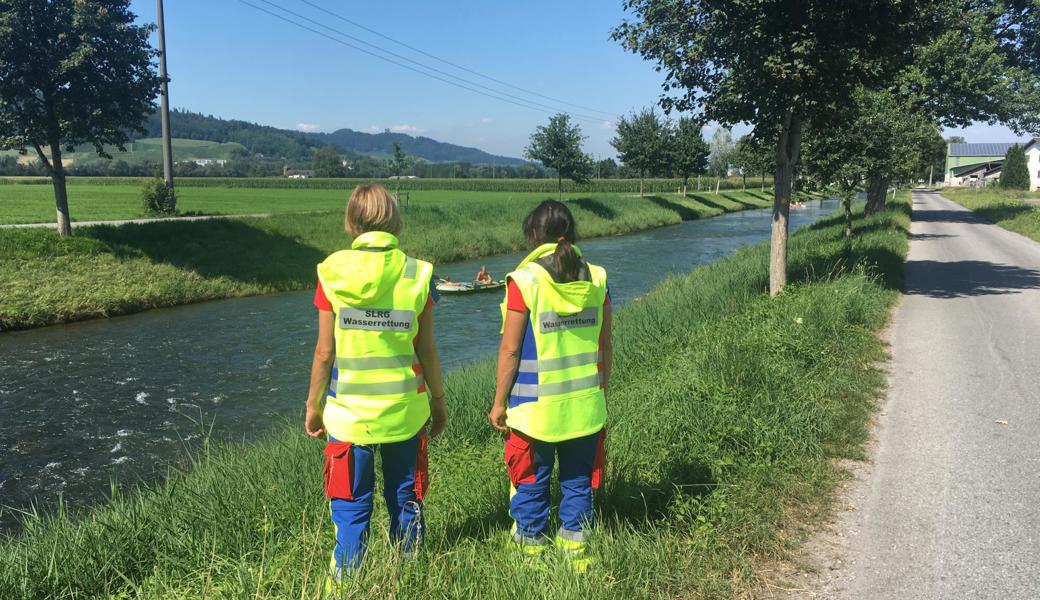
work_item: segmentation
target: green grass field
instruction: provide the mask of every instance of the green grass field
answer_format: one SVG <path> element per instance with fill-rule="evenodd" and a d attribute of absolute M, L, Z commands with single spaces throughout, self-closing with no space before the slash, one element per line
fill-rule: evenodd
<path fill-rule="evenodd" d="M 5 283 L 0 300 L 0 329 L 24 328 L 113 315 L 206 300 L 302 289 L 314 286 L 316 264 L 331 252 L 349 245 L 342 223 L 346 195 L 343 191 L 201 188 L 183 188 L 183 204 L 208 213 L 274 212 L 271 218 L 224 219 L 199 222 L 168 221 L 138 225 L 79 227 L 71 238 L 62 239 L 48 229 L 0 229 L 0 279 Z M 404 211 L 403 249 L 434 263 L 451 262 L 522 249 L 521 220 L 543 198 L 544 194 L 453 192 L 413 192 L 412 206 Z M 620 234 L 733 211 L 772 205 L 768 192 L 724 192 L 717 194 L 638 197 L 598 194 L 568 200 L 580 224 L 579 236 L 592 237 Z M 112 216 L 135 205 L 130 198 L 132 188 L 98 187 L 93 218 Z M 34 186 L 0 185 L 0 195 L 10 191 Z M 31 202 L 7 201 L 4 206 L 35 205 Z M 35 206 L 44 211 L 42 199 Z"/>
<path fill-rule="evenodd" d="M 944 196 L 979 214 L 986 219 L 1000 226 L 1040 242 L 1040 192 L 1007 191 L 994 187 L 983 189 L 959 188 L 948 188 L 941 191 Z M 1036 204 L 1027 204 L 1026 199 L 1038 200 Z"/>
<path fill-rule="evenodd" d="M 618 310 L 614 332 L 616 369 L 610 390 L 607 485 L 597 502 L 600 521 L 592 536 L 593 568 L 582 577 L 570 574 L 563 559 L 551 552 L 541 561 L 526 561 L 507 545 L 507 487 L 500 440 L 484 416 L 494 386 L 492 361 L 481 361 L 449 374 L 447 382 L 451 426 L 431 447 L 432 488 L 426 504 L 426 546 L 413 562 L 400 562 L 385 540 L 385 509 L 377 502 L 370 554 L 364 569 L 337 598 L 514 598 L 587 599 L 725 598 L 746 596 L 756 584 L 756 566 L 788 555 L 792 543 L 779 533 L 800 515 L 826 510 L 829 493 L 840 476 L 832 458 L 862 458 L 869 418 L 882 391 L 884 347 L 877 335 L 898 295 L 906 250 L 909 206 L 905 194 L 870 219 L 857 215 L 857 236 L 849 243 L 842 237 L 842 217 L 835 216 L 791 236 L 790 288 L 774 300 L 766 297 L 768 246 L 754 246 L 688 275 L 670 278 L 650 294 Z M 113 498 L 107 505 L 80 515 L 29 520 L 23 533 L 0 545 L 0 590 L 11 600 L 44 598 L 269 599 L 319 597 L 333 537 L 321 488 L 321 446 L 292 423 L 256 444 L 205 449 L 162 484 Z"/>

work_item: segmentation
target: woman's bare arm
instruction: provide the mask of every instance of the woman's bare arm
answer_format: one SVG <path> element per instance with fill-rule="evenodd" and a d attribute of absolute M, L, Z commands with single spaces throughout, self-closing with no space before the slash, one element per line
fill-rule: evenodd
<path fill-rule="evenodd" d="M 494 427 L 503 431 L 507 431 L 505 424 L 506 418 L 507 402 L 512 384 L 515 380 L 519 368 L 521 347 L 529 313 L 511 310 L 507 310 L 502 340 L 499 351 L 495 394 L 492 407 L 489 413 L 489 419 Z"/>
<path fill-rule="evenodd" d="M 335 362 L 334 313 L 330 311 L 318 310 L 318 336 L 311 368 L 310 382 L 306 406 L 305 428 L 308 435 L 318 437 L 325 433 L 322 417 L 322 411 L 321 402 L 327 392 L 331 370 Z"/>
<path fill-rule="evenodd" d="M 419 333 L 416 339 L 416 353 L 423 370 L 423 374 L 426 385 L 431 395 L 430 405 L 431 411 L 431 421 L 430 436 L 435 437 L 442 433 L 447 423 L 446 401 L 439 355 L 436 347 L 434 331 L 434 312 L 433 307 L 429 306 L 421 313 L 419 321 Z"/>

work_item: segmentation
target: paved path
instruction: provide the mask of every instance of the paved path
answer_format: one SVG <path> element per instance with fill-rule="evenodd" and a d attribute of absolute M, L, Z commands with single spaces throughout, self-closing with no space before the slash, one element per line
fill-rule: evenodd
<path fill-rule="evenodd" d="M 842 540 L 838 566 L 816 597 L 864 599 L 1040 599 L 1040 244 L 987 223 L 936 193 L 915 193 L 910 253 L 906 268 L 906 291 L 890 332 L 892 359 L 889 396 L 880 418 L 874 463 L 850 489 L 851 508 L 841 517 L 837 534 Z"/>
<path fill-rule="evenodd" d="M 140 224 L 158 222 L 178 222 L 236 218 L 248 218 L 252 217 L 261 218 L 271 217 L 270 213 L 252 214 L 216 215 L 208 215 L 177 217 L 151 218 L 120 220 L 88 221 L 73 221 L 72 227 L 103 225 L 119 226 L 129 224 Z M 0 224 L 0 228 L 56 228 L 56 221 L 41 223 L 13 224 Z"/>

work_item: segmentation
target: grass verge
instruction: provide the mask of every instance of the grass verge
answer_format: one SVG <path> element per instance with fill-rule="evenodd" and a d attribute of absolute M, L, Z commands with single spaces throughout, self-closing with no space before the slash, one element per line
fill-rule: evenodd
<path fill-rule="evenodd" d="M 755 560 L 783 555 L 787 548 L 778 533 L 791 506 L 819 503 L 834 483 L 833 457 L 860 457 L 870 415 L 885 383 L 879 365 L 886 353 L 877 335 L 898 295 L 906 251 L 909 205 L 904 196 L 877 215 L 857 218 L 857 238 L 842 240 L 842 217 L 836 216 L 791 236 L 791 287 L 775 300 L 766 297 L 768 248 L 762 245 L 745 249 L 714 264 L 668 280 L 652 292 L 618 311 L 615 333 L 616 371 L 610 391 L 607 487 L 597 500 L 600 519 L 592 541 L 593 568 L 584 576 L 571 575 L 560 557 L 550 553 L 544 561 L 526 562 L 505 543 L 507 488 L 499 439 L 483 417 L 493 388 L 493 363 L 483 360 L 454 372 L 446 379 L 452 420 L 447 432 L 432 445 L 432 490 L 426 505 L 426 545 L 414 562 L 399 562 L 385 540 L 385 511 L 378 502 L 367 565 L 341 596 L 351 598 L 593 598 L 736 597 L 753 586 Z M 22 534 L 0 544 L 0 591 L 5 598 L 318 598 L 333 535 L 320 485 L 321 444 L 302 435 L 296 422 L 259 442 L 204 450 L 184 472 L 175 472 L 163 483 L 112 499 L 108 504 L 78 516 L 61 515 L 28 521 Z"/>
<path fill-rule="evenodd" d="M 997 188 L 974 189 L 968 188 L 948 188 L 941 190 L 943 196 L 977 213 L 984 218 L 1004 228 L 1040 242 L 1040 192 L 1031 192 L 1004 190 Z"/>
<path fill-rule="evenodd" d="M 195 222 L 171 221 L 133 225 L 80 227 L 73 237 L 63 239 L 47 229 L 0 229 L 0 331 L 116 315 L 206 300 L 305 289 L 315 285 L 315 265 L 331 252 L 348 246 L 340 209 L 302 214 L 277 214 L 267 218 L 225 219 Z M 405 211 L 404 250 L 438 264 L 517 250 L 524 246 L 520 229 L 523 216 L 545 197 L 540 194 L 468 194 L 446 192 L 415 203 Z M 585 238 L 620 234 L 772 204 L 768 194 L 759 192 L 635 197 L 616 195 L 589 196 L 567 200 L 582 226 L 579 234 Z M 307 191 L 265 190 L 280 195 L 309 196 Z M 218 190 L 240 194 L 251 190 Z"/>

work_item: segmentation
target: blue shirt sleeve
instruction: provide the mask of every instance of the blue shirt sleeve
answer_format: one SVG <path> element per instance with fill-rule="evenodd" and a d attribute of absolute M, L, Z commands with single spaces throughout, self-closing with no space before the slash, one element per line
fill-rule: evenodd
<path fill-rule="evenodd" d="M 429 298 L 435 303 L 439 302 L 439 293 L 436 288 L 436 282 L 432 277 L 430 283 L 430 287 Z"/>

